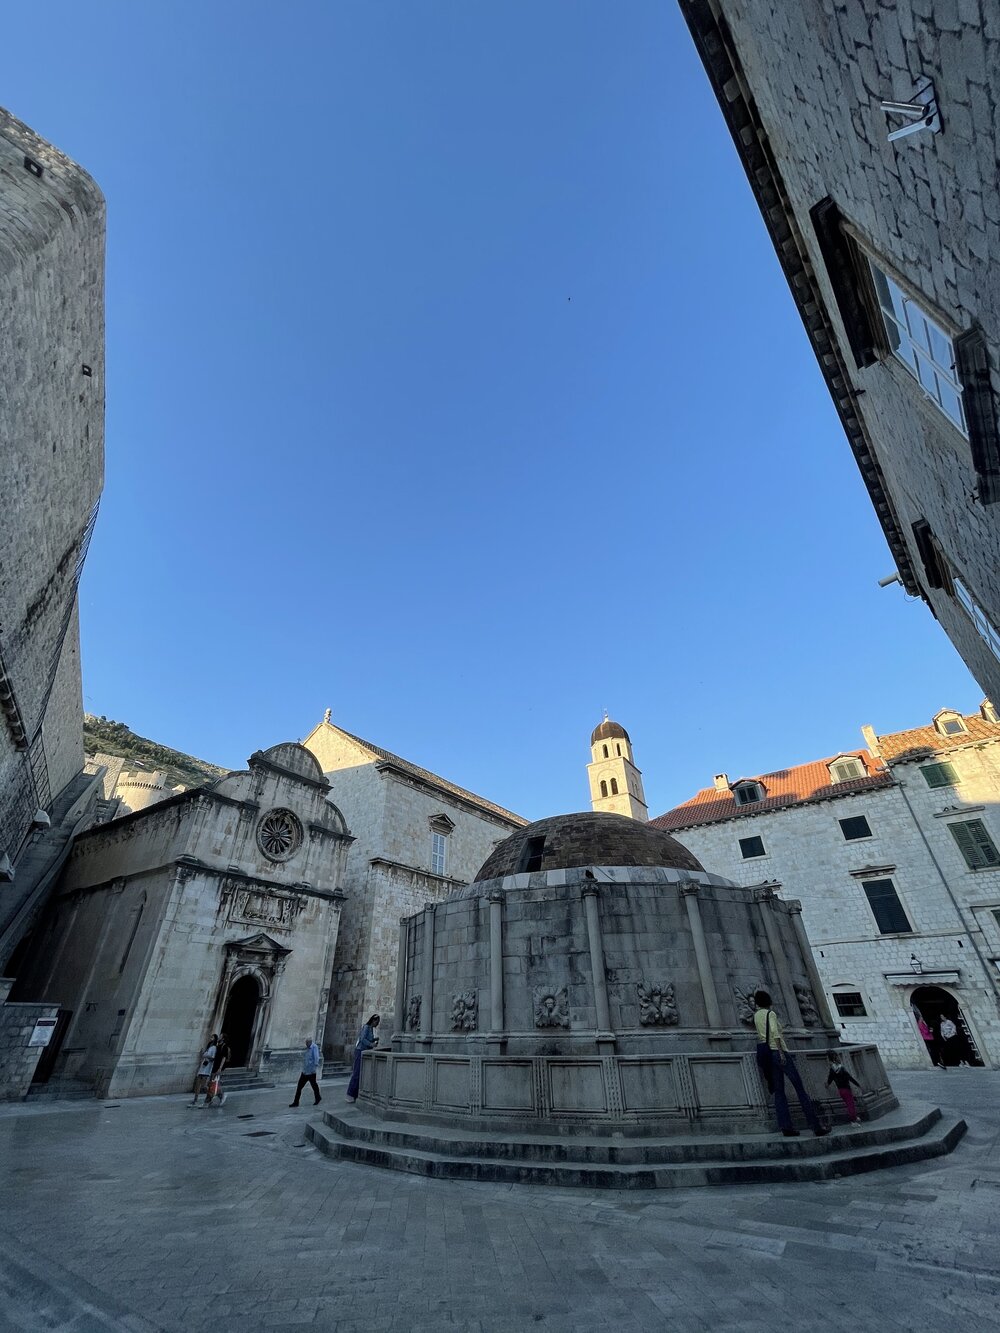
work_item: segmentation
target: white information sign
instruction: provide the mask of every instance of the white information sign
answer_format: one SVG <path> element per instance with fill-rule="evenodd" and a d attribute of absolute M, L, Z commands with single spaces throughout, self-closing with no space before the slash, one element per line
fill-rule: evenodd
<path fill-rule="evenodd" d="M 56 1019 L 40 1019 L 36 1022 L 28 1043 L 28 1047 L 46 1047 L 50 1041 L 56 1026 Z"/>

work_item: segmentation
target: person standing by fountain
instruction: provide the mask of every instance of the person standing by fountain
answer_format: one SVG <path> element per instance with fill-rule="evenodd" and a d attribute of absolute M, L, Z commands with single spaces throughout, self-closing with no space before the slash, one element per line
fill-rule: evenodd
<path fill-rule="evenodd" d="M 807 1122 L 817 1137 L 830 1133 L 829 1127 L 821 1126 L 813 1104 L 805 1089 L 794 1059 L 785 1042 L 780 1022 L 772 1007 L 771 996 L 766 990 L 756 990 L 754 998 L 756 1009 L 754 1020 L 758 1036 L 758 1060 L 764 1069 L 770 1072 L 770 1085 L 773 1092 L 778 1126 L 785 1137 L 796 1137 L 800 1133 L 792 1125 L 784 1084 L 786 1076 L 794 1088 Z"/>
<path fill-rule="evenodd" d="M 348 1101 L 352 1102 L 356 1101 L 359 1090 L 362 1058 L 365 1051 L 374 1048 L 378 1043 L 377 1029 L 380 1022 L 380 1014 L 372 1014 L 363 1027 L 356 1044 L 352 1073 L 346 1096 Z"/>

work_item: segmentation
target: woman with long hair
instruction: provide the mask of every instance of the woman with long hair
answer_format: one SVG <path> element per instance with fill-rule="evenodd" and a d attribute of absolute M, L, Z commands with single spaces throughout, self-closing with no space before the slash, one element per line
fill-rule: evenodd
<path fill-rule="evenodd" d="M 362 1058 L 365 1051 L 372 1049 L 378 1045 L 378 1038 L 376 1030 L 380 1022 L 380 1015 L 376 1013 L 370 1016 L 362 1028 L 356 1044 L 352 1073 L 347 1092 L 347 1099 L 350 1103 L 356 1101 L 359 1089 Z"/>

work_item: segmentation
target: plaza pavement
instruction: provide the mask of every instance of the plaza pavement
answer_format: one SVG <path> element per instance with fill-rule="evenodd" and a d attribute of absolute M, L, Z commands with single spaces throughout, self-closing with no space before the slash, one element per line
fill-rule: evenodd
<path fill-rule="evenodd" d="M 626 1193 L 435 1181 L 326 1159 L 305 1142 L 302 1127 L 312 1108 L 288 1111 L 289 1088 L 231 1095 L 225 1109 L 188 1110 L 184 1098 L 138 1099 L 117 1104 L 33 1103 L 0 1106 L 0 1330 L 83 1333 L 311 1328 L 349 1333 L 542 1330 L 762 1331 L 861 1330 L 966 1333 L 1000 1328 L 1000 1073 L 976 1069 L 894 1075 L 898 1094 L 955 1108 L 967 1118 L 970 1132 L 951 1157 L 830 1183 Z M 327 1106 L 342 1105 L 344 1081 L 323 1084 Z"/>

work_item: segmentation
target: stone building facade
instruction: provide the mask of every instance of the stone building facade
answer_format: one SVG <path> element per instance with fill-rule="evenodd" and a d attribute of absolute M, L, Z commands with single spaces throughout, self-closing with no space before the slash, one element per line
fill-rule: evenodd
<path fill-rule="evenodd" d="M 342 900 L 344 869 L 351 835 L 314 757 L 299 744 L 286 743 L 252 755 L 247 771 L 232 773 L 206 788 L 193 790 L 85 832 L 76 840 L 61 881 L 34 935 L 11 998 L 59 1004 L 59 1025 L 45 1073 L 112 1096 L 179 1091 L 190 1086 L 200 1052 L 213 1031 L 227 1031 L 234 1065 L 282 1079 L 298 1071 L 303 1039 L 324 1030 Z"/>
<path fill-rule="evenodd" d="M 391 1013 L 395 988 L 400 918 L 445 898 L 471 880 L 496 843 L 527 822 L 519 816 L 332 724 L 329 714 L 302 742 L 316 757 L 331 786 L 332 797 L 344 813 L 354 837 L 344 881 L 345 899 L 323 1050 L 327 1057 L 351 1052 L 361 1023 L 371 1012 Z"/>
<path fill-rule="evenodd" d="M 0 110 L 0 359 L 5 386 L 0 396 L 0 494 L 4 498 L 0 531 L 0 980 L 5 975 L 57 875 L 75 830 L 86 823 L 99 790 L 94 780 L 83 777 L 82 709 L 77 592 L 103 482 L 104 380 L 104 260 L 105 208 L 102 194 L 88 174 L 6 111 Z M 27 1046 L 18 1059 L 0 1060 L 0 1094 L 21 1095 L 21 1064 L 35 1062 L 40 1050 Z M 33 1027 L 22 1005 L 7 1012 L 0 999 L 0 1032 L 22 1034 Z"/>
<path fill-rule="evenodd" d="M 867 748 L 731 782 L 724 773 L 691 800 L 652 821 L 737 884 L 763 888 L 802 902 L 803 921 L 832 1011 L 847 1042 L 876 1042 L 889 1068 L 926 1068 L 930 1058 L 916 1026 L 917 1012 L 935 1028 L 942 1016 L 952 1017 L 960 1031 L 949 1060 L 1000 1066 L 1000 729 L 992 704 L 984 702 L 981 713 L 968 716 L 943 709 L 929 726 L 882 736 L 865 727 Z"/>
<path fill-rule="evenodd" d="M 989 0 L 797 0 L 679 0 L 709 75 L 889 543 L 903 588 L 924 599 L 989 697 L 1000 698 L 1000 442 L 996 402 L 1000 387 L 1000 292 L 994 266 L 1000 247 L 1000 175 L 997 170 L 997 137 L 1000 120 L 1000 10 Z"/>

